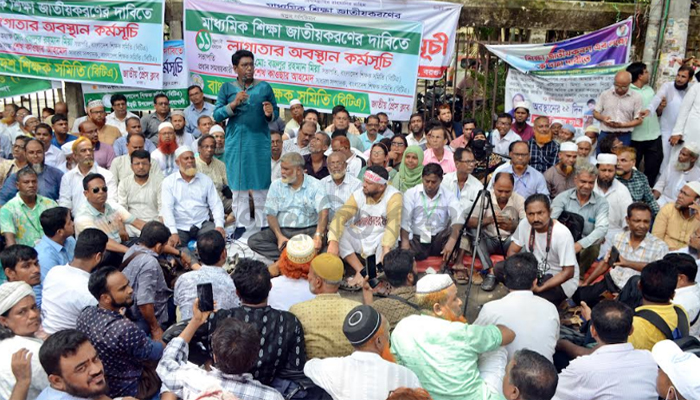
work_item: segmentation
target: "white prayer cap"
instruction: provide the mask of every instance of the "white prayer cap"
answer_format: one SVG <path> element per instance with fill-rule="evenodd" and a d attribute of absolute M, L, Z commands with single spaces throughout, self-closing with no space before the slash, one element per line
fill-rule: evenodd
<path fill-rule="evenodd" d="M 27 125 L 25 124 L 31 119 L 39 119 L 35 116 L 30 114 L 30 115 L 25 116 L 23 120 L 23 125 Z"/>
<path fill-rule="evenodd" d="M 104 104 L 102 100 L 97 99 L 89 102 L 88 103 L 86 106 L 86 110 L 89 110 L 96 107 L 104 107 Z"/>
<path fill-rule="evenodd" d="M 564 122 L 560 120 L 553 120 L 550 126 L 555 124 L 564 125 Z"/>
<path fill-rule="evenodd" d="M 568 124 L 563 124 L 561 129 L 566 130 L 570 132 L 575 133 L 576 131 L 574 127 L 572 125 Z"/>
<path fill-rule="evenodd" d="M 568 141 L 560 144 L 560 152 L 576 152 L 578 151 L 578 147 L 574 142 Z"/>
<path fill-rule="evenodd" d="M 670 340 L 664 340 L 655 344 L 652 349 L 652 355 L 655 361 L 668 377 L 673 385 L 681 396 L 686 399 L 700 399 L 700 380 L 697 375 L 700 370 L 700 358 L 690 353 L 683 352 L 677 344 Z"/>
<path fill-rule="evenodd" d="M 0 315 L 5 313 L 13 307 L 25 297 L 30 295 L 34 297 L 35 294 L 31 286 L 21 280 L 16 282 L 7 282 L 0 285 Z"/>
<path fill-rule="evenodd" d="M 217 132 L 224 133 L 225 133 L 224 129 L 219 125 L 218 124 L 214 124 L 210 129 L 209 134 L 212 135 Z"/>
<path fill-rule="evenodd" d="M 579 137 L 575 140 L 576 145 L 582 142 L 586 142 L 590 144 L 592 144 L 592 140 L 587 136 L 583 135 Z"/>
<path fill-rule="evenodd" d="M 187 152 L 192 152 L 194 155 L 194 151 L 190 148 L 192 147 L 185 145 L 181 145 L 183 146 L 178 146 L 174 153 L 175 159 L 179 158 L 181 155 Z"/>
<path fill-rule="evenodd" d="M 173 130 L 174 130 L 174 126 L 169 122 L 162 122 L 158 127 L 158 131 L 159 133 L 162 129 L 169 128 Z"/>
<path fill-rule="evenodd" d="M 685 142 L 683 146 L 683 148 L 684 148 L 695 154 L 699 154 L 700 152 L 700 148 L 697 143 L 693 142 Z"/>
<path fill-rule="evenodd" d="M 519 108 L 523 108 L 527 110 L 529 113 L 530 109 L 530 103 L 526 101 L 521 101 L 523 102 L 519 102 L 515 103 L 514 107 L 514 111 L 515 110 Z"/>
<path fill-rule="evenodd" d="M 451 277 L 447 274 L 426 274 L 423 278 L 419 279 L 416 285 L 416 293 L 420 294 L 424 294 L 436 292 L 446 289 L 454 284 Z"/>
<path fill-rule="evenodd" d="M 689 181 L 691 182 L 687 182 L 686 185 L 687 186 L 697 194 L 695 195 L 700 195 L 700 182 L 696 181 Z"/>
<path fill-rule="evenodd" d="M 597 157 L 597 164 L 599 165 L 603 164 L 610 165 L 617 165 L 617 155 L 613 154 L 604 153 L 600 153 Z"/>
<path fill-rule="evenodd" d="M 289 104 L 291 109 L 292 106 L 298 105 L 302 105 L 302 103 L 297 99 L 292 99 Z"/>

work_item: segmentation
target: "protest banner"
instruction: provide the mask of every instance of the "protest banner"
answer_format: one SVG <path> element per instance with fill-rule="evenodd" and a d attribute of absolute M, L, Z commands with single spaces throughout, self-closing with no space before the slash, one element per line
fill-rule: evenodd
<path fill-rule="evenodd" d="M 4 98 L 28 94 L 40 91 L 50 90 L 53 88 L 52 81 L 46 80 L 0 75 L 0 98 Z"/>
<path fill-rule="evenodd" d="M 162 42 L 164 11 L 164 0 L 98 1 L 65 0 L 61 1 L 33 0 L 0 0 L 0 73 L 5 75 L 150 88 L 162 88 Z"/>
<path fill-rule="evenodd" d="M 351 114 L 363 116 L 385 111 L 394 120 L 408 120 L 413 108 L 422 32 L 421 22 L 309 13 L 221 2 L 214 0 L 188 0 L 185 4 L 185 49 L 192 82 L 203 87 L 205 95 L 215 97 L 224 83 L 236 79 L 231 63 L 231 55 L 240 49 L 250 50 L 255 56 L 256 78 L 271 83 L 279 106 L 287 106 L 292 99 L 299 99 L 305 107 L 329 113 L 335 105 L 343 104 Z"/>
<path fill-rule="evenodd" d="M 563 41 L 543 44 L 497 45 L 485 45 L 490 51 L 516 69 L 521 72 L 576 69 L 617 65 L 627 63 L 631 47 L 632 17 L 594 32 Z"/>
<path fill-rule="evenodd" d="M 163 48 L 163 88 L 156 90 L 147 90 L 127 87 L 83 84 L 82 86 L 85 104 L 94 99 L 101 99 L 107 107 L 111 108 L 111 96 L 118 93 L 123 95 L 127 98 L 128 110 L 133 111 L 152 111 L 154 106 L 153 100 L 156 94 L 163 93 L 167 95 L 172 109 L 183 109 L 189 105 L 189 101 L 187 93 L 188 81 L 188 73 L 185 63 L 184 44 L 182 40 L 164 41 Z"/>
<path fill-rule="evenodd" d="M 355 0 L 335 0 L 321 5 L 317 2 L 310 0 L 267 0 L 263 2 L 259 0 L 235 0 L 239 3 L 250 5 L 259 5 L 280 10 L 295 11 L 362 17 L 378 18 L 388 20 L 406 20 L 423 22 L 423 32 L 418 73 L 418 79 L 436 80 L 441 79 L 445 70 L 452 64 L 455 45 L 455 40 L 462 4 L 431 1 L 386 0 L 370 2 L 359 2 Z"/>
<path fill-rule="evenodd" d="M 506 82 L 505 103 L 505 110 L 511 110 L 516 102 L 525 101 L 530 103 L 530 123 L 539 116 L 548 116 L 550 121 L 559 120 L 566 124 L 571 124 L 577 129 L 577 133 L 581 133 L 588 125 L 597 124 L 593 117 L 593 110 L 600 93 L 612 87 L 614 82 L 614 75 L 625 66 L 619 66 L 590 68 L 575 70 L 551 71 L 545 71 L 526 74 L 513 69 L 509 71 Z"/>

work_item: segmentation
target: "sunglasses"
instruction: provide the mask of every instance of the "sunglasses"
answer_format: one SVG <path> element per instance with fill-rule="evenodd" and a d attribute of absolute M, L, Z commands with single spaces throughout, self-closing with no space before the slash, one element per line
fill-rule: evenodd
<path fill-rule="evenodd" d="M 92 193 L 96 194 L 100 192 L 101 189 L 103 191 L 101 192 L 107 193 L 108 191 L 108 187 L 104 186 L 105 187 L 98 187 L 92 188 Z"/>

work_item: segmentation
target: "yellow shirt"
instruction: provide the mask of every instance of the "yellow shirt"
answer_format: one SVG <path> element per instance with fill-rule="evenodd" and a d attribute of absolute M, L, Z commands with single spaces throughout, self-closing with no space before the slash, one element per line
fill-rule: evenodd
<path fill-rule="evenodd" d="M 293 305 L 289 311 L 297 317 L 301 323 L 303 328 L 307 355 L 307 359 L 349 356 L 354 350 L 342 330 L 345 318 L 350 311 L 361 303 L 352 300 L 341 298 L 339 294 L 320 294 L 314 299 Z"/>
<path fill-rule="evenodd" d="M 667 243 L 670 251 L 674 251 L 687 246 L 689 241 L 690 235 L 700 227 L 700 222 L 693 217 L 686 219 L 675 207 L 675 203 L 670 203 L 663 206 L 657 215 L 652 231 L 653 235 Z"/>
<path fill-rule="evenodd" d="M 636 350 L 651 350 L 656 343 L 666 339 L 665 335 L 648 321 L 640 317 L 635 316 L 633 320 L 633 332 L 629 337 L 628 342 L 632 344 Z M 678 324 L 678 317 L 672 305 L 651 305 L 649 306 L 641 306 L 635 309 L 635 311 L 646 310 L 650 310 L 656 312 L 668 325 L 671 331 L 675 330 Z M 679 307 L 685 311 L 682 307 L 677 305 Z"/>

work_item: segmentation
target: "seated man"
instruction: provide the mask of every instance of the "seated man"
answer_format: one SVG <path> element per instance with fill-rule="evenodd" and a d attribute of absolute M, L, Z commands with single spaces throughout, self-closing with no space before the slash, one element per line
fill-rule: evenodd
<path fill-rule="evenodd" d="M 420 388 L 421 385 L 415 373 L 405 367 L 396 364 L 390 349 L 389 323 L 378 311 L 367 305 L 361 305 L 352 309 L 345 318 L 343 326 L 343 333 L 355 349 L 351 355 L 344 357 L 309 360 L 304 367 L 304 374 L 335 399 L 344 400 L 353 400 L 367 397 L 380 399 L 384 399 L 397 388 Z"/>
<path fill-rule="evenodd" d="M 24 282 L 32 287 L 36 295 L 38 308 L 40 306 L 41 292 L 41 277 L 37 251 L 33 248 L 25 245 L 17 244 L 6 247 L 0 254 L 0 262 L 2 265 L 4 273 L 9 282 Z"/>
<path fill-rule="evenodd" d="M 78 237 L 74 257 L 68 264 L 53 267 L 43 280 L 42 303 L 42 322 L 44 330 L 51 335 L 61 330 L 74 328 L 79 314 L 85 307 L 98 304 L 88 289 L 88 281 L 91 273 L 102 261 L 105 252 L 108 239 L 107 235 L 99 230 L 90 228 L 83 231 Z"/>
<path fill-rule="evenodd" d="M 46 165 L 53 167 L 61 171 L 66 171 L 66 157 L 62 150 L 52 145 L 53 135 L 53 131 L 50 125 L 41 123 L 37 127 L 35 133 L 35 139 L 36 139 L 43 144 L 44 151 L 42 160 L 44 160 Z"/>
<path fill-rule="evenodd" d="M 357 177 L 361 170 L 363 168 L 367 165 L 364 157 L 360 155 L 360 153 L 354 151 L 355 149 L 351 148 L 350 142 L 346 136 L 338 136 L 332 139 L 331 148 L 332 146 L 332 152 L 342 152 L 346 157 L 346 161 L 347 167 L 346 172 L 352 176 Z"/>
<path fill-rule="evenodd" d="M 281 373 L 300 373 L 303 369 L 306 359 L 306 352 L 304 342 L 304 333 L 300 321 L 291 313 L 274 309 L 268 305 L 268 297 L 271 287 L 271 279 L 269 271 L 263 263 L 249 259 L 243 259 L 237 266 L 233 274 L 236 294 L 240 297 L 242 305 L 234 307 L 224 307 L 216 312 L 211 323 L 212 330 L 229 319 L 233 319 L 253 325 L 261 336 L 261 343 L 265 343 L 263 351 L 259 352 L 255 366 L 249 370 L 255 379 L 266 385 L 272 385 L 274 378 L 280 378 Z"/>
<path fill-rule="evenodd" d="M 70 210 L 64 207 L 59 206 L 47 210 L 42 213 L 40 217 L 40 221 L 44 235 L 35 247 L 35 249 L 38 254 L 38 261 L 41 271 L 41 279 L 42 283 L 51 269 L 56 266 L 68 264 L 74 257 L 76 241 L 74 234 L 74 225 Z M 41 297 L 42 285 L 35 286 L 35 292 L 37 295 L 37 304 L 41 307 Z"/>
<path fill-rule="evenodd" d="M 326 253 L 315 257 L 311 262 L 311 267 L 308 274 L 309 285 L 316 298 L 295 305 L 290 308 L 290 312 L 296 316 L 302 324 L 304 335 L 307 359 L 316 358 L 341 357 L 350 355 L 353 351 L 352 347 L 343 334 L 342 330 L 343 322 L 347 314 L 356 306 L 361 304 L 353 300 L 342 298 L 338 292 L 343 278 L 344 267 L 341 259 L 331 254 Z"/>
<path fill-rule="evenodd" d="M 321 180 L 330 175 L 328 168 L 326 153 L 331 144 L 331 140 L 329 136 L 322 132 L 317 132 L 314 135 L 309 144 L 309 154 L 304 156 L 306 174 L 320 180 Z"/>
<path fill-rule="evenodd" d="M 214 121 L 211 116 L 207 115 L 203 115 L 197 118 L 197 127 L 198 129 L 201 133 L 200 138 L 202 134 L 203 135 L 208 134 L 212 134 L 211 130 L 215 124 Z"/>
<path fill-rule="evenodd" d="M 657 367 L 650 353 L 646 351 L 635 350 L 632 344 L 627 342 L 633 329 L 633 310 L 622 302 L 606 300 L 597 304 L 592 310 L 590 332 L 592 337 L 598 344 L 590 355 L 574 359 L 560 374 L 554 399 L 561 400 L 595 399 L 599 398 L 614 399 L 656 399 L 656 383 Z M 574 345 L 563 340 L 561 346 L 566 348 Z"/>
<path fill-rule="evenodd" d="M 268 192 L 265 207 L 269 228 L 256 233 L 248 239 L 248 244 L 251 249 L 271 260 L 275 261 L 279 259 L 281 250 L 290 237 L 299 234 L 305 234 L 313 237 L 316 249 L 321 250 L 328 222 L 328 212 L 329 206 L 324 188 L 318 180 L 304 174 L 304 160 L 298 153 L 287 153 L 282 156 L 281 170 L 282 178 L 273 182 Z"/>
<path fill-rule="evenodd" d="M 119 138 L 113 143 L 113 147 L 116 157 L 128 154 L 127 143 L 127 139 L 129 134 L 140 134 L 146 137 L 143 134 L 141 123 L 138 117 L 134 116 L 126 119 L 126 128 L 127 134 Z M 156 145 L 150 140 L 146 140 L 144 145 L 145 151 L 146 149 L 149 153 L 156 150 Z"/>
<path fill-rule="evenodd" d="M 530 162 L 531 166 L 542 174 L 548 169 L 556 164 L 557 156 L 559 149 L 559 144 L 553 140 L 553 135 L 549 128 L 549 118 L 546 116 L 539 116 L 534 121 L 534 136 L 528 141 L 528 145 L 530 158 Z"/>
<path fill-rule="evenodd" d="M 133 134 L 127 134 L 126 141 L 127 154 L 116 157 L 112 162 L 110 169 L 110 172 L 113 174 L 117 187 L 120 182 L 133 174 L 131 159 L 131 155 L 136 151 L 143 150 L 146 142 L 152 142 L 145 139 L 142 133 L 135 133 Z M 159 165 L 156 163 L 151 163 L 150 173 L 162 175 Z"/>
<path fill-rule="evenodd" d="M 617 152 L 617 159 L 616 174 L 619 181 L 626 186 L 629 191 L 633 201 L 647 203 L 652 209 L 653 215 L 656 216 L 659 211 L 659 206 L 653 194 L 646 175 L 639 171 L 635 168 L 636 162 L 636 150 L 632 147 L 621 147 Z"/>
<path fill-rule="evenodd" d="M 179 146 L 185 145 L 188 146 L 193 147 L 195 143 L 195 139 L 193 135 L 185 131 L 186 124 L 185 115 L 182 110 L 173 110 L 171 113 L 171 122 L 173 125 L 175 132 L 176 141 Z"/>
<path fill-rule="evenodd" d="M 573 237 L 566 226 L 551 218 L 550 201 L 548 196 L 543 194 L 531 195 L 525 202 L 526 219 L 521 220 L 513 236 L 507 253 L 508 257 L 524 250 L 531 253 L 537 258 L 538 266 L 537 283 L 533 287 L 532 291 L 537 295 L 544 298 L 557 306 L 567 298 L 572 296 L 578 287 L 579 279 L 578 265 L 575 254 Z M 494 270 L 496 276 L 501 282 L 504 277 L 502 269 L 497 266 Z"/>
<path fill-rule="evenodd" d="M 37 173 L 32 168 L 24 168 L 17 173 L 17 184 L 18 194 L 0 209 L 0 229 L 7 245 L 22 244 L 33 247 L 37 244 L 43 235 L 40 222 L 40 216 L 45 210 L 58 206 L 55 201 L 37 194 L 38 188 L 38 182 Z"/>
<path fill-rule="evenodd" d="M 649 263 L 663 258 L 668 252 L 668 246 L 661 240 L 649 233 L 652 217 L 650 208 L 646 203 L 637 202 L 631 204 L 627 210 L 626 224 L 630 229 L 617 234 L 612 241 L 611 245 L 619 251 L 620 258 L 611 265 L 608 252 L 602 262 L 597 267 L 583 282 L 572 298 L 577 304 L 581 301 L 586 302 L 590 307 L 594 307 L 601 299 L 601 295 L 606 291 L 613 293 L 619 293 L 633 276 L 638 276 Z M 594 283 L 602 273 L 606 274 L 601 282 Z M 605 273 L 611 267 L 610 271 Z"/>
<path fill-rule="evenodd" d="M 689 318 L 682 306 L 674 305 L 671 301 L 673 297 L 678 280 L 678 271 L 671 263 L 665 260 L 658 260 L 650 263 L 642 270 L 639 285 L 642 297 L 642 305 L 636 308 L 633 323 L 633 328 L 628 340 L 637 350 L 651 350 L 656 343 L 669 338 L 645 317 L 654 314 L 663 320 L 672 333 L 676 329 L 687 336 L 689 329 Z"/>
<path fill-rule="evenodd" d="M 682 187 L 675 202 L 667 204 L 661 209 L 656 217 L 652 230 L 652 234 L 665 242 L 668 246 L 669 250 L 674 251 L 687 246 L 690 239 L 690 234 L 700 228 L 700 221 L 697 216 L 692 215 L 690 206 L 700 197 L 700 182 L 694 181 L 688 183 Z"/>
<path fill-rule="evenodd" d="M 198 328 L 207 323 L 211 312 L 200 312 L 197 299 L 193 307 L 193 317 L 187 326 L 178 337 L 170 341 L 156 370 L 166 389 L 179 398 L 189 398 L 211 388 L 212 383 L 223 388 L 240 400 L 283 400 L 282 395 L 276 390 L 262 384 L 248 372 L 256 365 L 261 347 L 260 336 L 253 325 L 231 318 L 220 324 L 211 336 L 211 345 L 214 362 L 209 371 L 188 362 L 189 344 Z"/>
<path fill-rule="evenodd" d="M 655 184 L 653 189 L 653 193 L 660 208 L 666 204 L 674 202 L 678 195 L 681 188 L 689 182 L 700 180 L 700 168 L 696 164 L 700 151 L 700 149 L 695 143 L 685 142 L 679 153 L 675 163 L 669 163 L 666 169 L 664 169 Z"/>
<path fill-rule="evenodd" d="M 560 145 L 560 150 L 558 154 L 559 162 L 545 171 L 544 175 L 551 198 L 555 198 L 560 193 L 564 191 L 575 187 L 574 178 L 574 169 L 577 159 L 578 147 L 572 142 L 565 142 Z"/>
<path fill-rule="evenodd" d="M 282 252 L 278 263 L 280 275 L 271 280 L 272 286 L 268 298 L 268 304 L 273 308 L 278 310 L 287 311 L 294 305 L 317 297 L 312 293 L 308 283 L 308 276 L 311 262 L 316 255 L 313 239 L 309 235 L 300 234 L 292 237 L 287 243 L 287 245 Z"/>
<path fill-rule="evenodd" d="M 207 231 L 215 229 L 225 237 L 224 224 L 224 212 L 223 205 L 212 180 L 204 174 L 197 172 L 194 152 L 188 146 L 182 146 L 174 153 L 178 168 L 178 171 L 165 178 L 162 184 L 161 194 L 162 204 L 161 210 L 163 222 L 168 228 L 171 234 L 168 244 L 174 247 L 187 246 L 191 240 L 196 240 L 199 236 Z M 213 217 L 213 223 L 210 219 L 210 213 Z"/>
<path fill-rule="evenodd" d="M 93 145 L 95 162 L 102 168 L 109 169 L 112 161 L 115 157 L 114 151 L 111 145 L 106 143 L 101 142 L 98 138 L 98 127 L 91 121 L 88 120 L 81 123 L 79 127 L 80 131 L 79 137 L 84 137 L 90 140 Z M 64 153 L 69 151 L 72 147 L 72 143 L 67 143 L 62 146 Z"/>
<path fill-rule="evenodd" d="M 431 163 L 424 167 L 422 173 L 422 185 L 418 185 L 406 191 L 403 197 L 403 207 L 401 215 L 401 248 L 405 250 L 412 250 L 416 260 L 420 261 L 432 256 L 438 256 L 444 259 L 442 268 L 444 268 L 455 244 L 459 233 L 458 226 L 461 215 L 459 204 L 453 194 L 441 186 L 443 171 L 439 164 Z"/>
<path fill-rule="evenodd" d="M 158 127 L 158 148 L 154 151 L 151 154 L 153 162 L 157 163 L 165 177 L 177 172 L 177 166 L 175 160 L 178 156 L 175 156 L 176 149 L 183 146 L 178 145 L 174 128 L 170 122 L 163 122 Z"/>
<path fill-rule="evenodd" d="M 354 125 L 350 123 L 350 115 L 343 105 L 334 106 L 332 114 L 333 116 L 333 124 L 326 127 L 325 132 L 329 134 L 333 139 L 339 136 L 343 136 L 347 138 L 353 149 L 361 153 L 365 151 L 365 147 L 359 137 L 360 133 Z"/>
<path fill-rule="evenodd" d="M 280 132 L 270 131 L 271 145 L 271 181 L 281 178 L 281 166 L 282 146 L 283 144 L 282 139 L 282 135 Z"/>
<path fill-rule="evenodd" d="M 136 150 L 129 155 L 130 165 L 132 173 L 123 179 L 119 184 L 117 197 L 117 203 L 125 209 L 133 216 L 145 222 L 159 220 L 161 214 L 161 200 L 163 176 L 157 164 L 151 162 L 150 154 L 144 150 Z M 130 226 L 126 228 L 130 237 L 135 237 L 140 234 L 140 230 L 134 228 Z"/>
<path fill-rule="evenodd" d="M 559 138 L 558 143 L 562 144 L 569 141 L 573 141 L 574 137 L 576 133 L 576 129 L 570 124 L 564 124 L 560 129 L 558 134 L 555 138 L 555 139 Z"/>
<path fill-rule="evenodd" d="M 544 175 L 530 165 L 530 155 L 527 142 L 518 141 L 511 143 L 509 150 L 510 163 L 497 168 L 495 172 L 507 172 L 513 175 L 515 182 L 514 191 L 521 195 L 526 200 L 530 195 L 539 193 L 549 196 L 549 192 Z M 488 190 L 493 187 L 493 177 L 489 184 Z"/>
<path fill-rule="evenodd" d="M 567 190 L 559 194 L 552 202 L 552 218 L 557 219 L 565 212 L 577 214 L 583 217 L 584 224 L 581 238 L 576 241 L 574 246 L 581 276 L 586 272 L 597 258 L 600 250 L 600 245 L 604 239 L 609 226 L 608 217 L 609 208 L 607 200 L 593 190 L 597 178 L 598 172 L 596 168 L 590 164 L 578 165 L 575 174 L 575 188 Z"/>
<path fill-rule="evenodd" d="M 296 138 L 292 140 L 285 140 L 283 143 L 283 153 L 289 153 L 293 152 L 298 153 L 303 156 L 310 154 L 309 144 L 317 131 L 316 124 L 312 122 L 303 122 Z"/>
<path fill-rule="evenodd" d="M 532 399 L 551 400 L 555 393 L 558 381 L 557 370 L 553 364 L 540 354 L 530 350 L 524 349 L 516 352 L 507 366 L 502 388 L 505 398 L 511 400 L 519 400 Z"/>
<path fill-rule="evenodd" d="M 212 283 L 214 300 L 217 304 L 217 309 L 229 309 L 240 305 L 240 301 L 236 293 L 236 288 L 231 278 L 224 268 L 227 258 L 226 242 L 221 234 L 215 231 L 209 231 L 202 234 L 197 240 L 197 249 L 201 265 L 199 269 L 185 273 L 178 278 L 175 284 L 173 298 L 175 306 L 179 307 L 182 321 L 192 318 L 192 306 L 198 294 L 196 285 L 204 283 Z"/>
<path fill-rule="evenodd" d="M 154 374 L 142 375 L 146 362 L 158 361 L 162 354 L 164 346 L 162 342 L 150 339 L 137 325 L 120 313 L 120 309 L 130 307 L 133 303 L 132 295 L 133 291 L 126 276 L 115 267 L 106 266 L 98 269 L 89 276 L 88 288 L 99 304 L 83 309 L 77 321 L 76 329 L 88 336 L 104 365 L 104 372 L 109 388 L 108 395 L 113 398 L 127 396 L 135 396 L 139 398 L 151 398 L 158 392 L 145 393 L 139 391 L 141 387 L 160 389 L 160 382 Z M 151 379 L 150 384 L 145 384 L 142 379 Z"/>
<path fill-rule="evenodd" d="M 617 156 L 613 154 L 600 153 L 593 164 L 597 164 L 598 176 L 593 191 L 607 200 L 609 208 L 608 218 L 609 224 L 608 231 L 604 241 L 601 245 L 598 257 L 601 258 L 607 254 L 616 235 L 624 230 L 627 225 L 626 223 L 627 209 L 633 201 L 628 189 L 619 180 L 615 179 L 616 174 Z"/>
<path fill-rule="evenodd" d="M 457 293 L 457 288 L 448 274 L 430 274 L 418 280 L 416 290 L 416 301 L 423 309 L 429 310 L 430 314 L 414 315 L 405 318 L 398 323 L 392 335 L 391 351 L 396 357 L 397 363 L 406 367 L 417 375 L 422 386 L 436 399 L 500 399 L 499 389 L 502 384 L 503 370 L 491 376 L 480 375 L 477 365 L 478 354 L 496 350 L 513 342 L 516 333 L 504 326 L 484 326 L 468 325 L 462 314 L 462 302 Z"/>
<path fill-rule="evenodd" d="M 38 181 L 38 194 L 55 201 L 59 198 L 59 190 L 63 172 L 58 169 L 45 164 L 44 159 L 44 144 L 38 140 L 33 139 L 28 141 L 25 147 L 25 153 L 28 164 L 28 166 L 36 172 Z M 17 173 L 12 173 L 5 181 L 0 192 L 0 205 L 4 205 L 12 199 L 18 193 L 17 184 Z M 53 147 L 49 143 L 48 147 Z"/>
<path fill-rule="evenodd" d="M 330 206 L 329 211 L 329 221 L 333 219 L 337 210 L 348 200 L 352 193 L 361 188 L 362 182 L 354 176 L 347 172 L 347 159 L 344 153 L 335 151 L 327 157 L 327 163 L 329 175 L 322 179 L 321 182 L 325 189 Z"/>
<path fill-rule="evenodd" d="M 104 397 L 110 391 L 105 377 L 103 364 L 96 350 L 86 335 L 75 329 L 67 329 L 50 336 L 42 346 L 39 355 L 41 365 L 48 376 L 50 386 L 43 390 L 37 399 L 44 400 L 54 400 L 84 398 L 96 399 Z"/>
<path fill-rule="evenodd" d="M 31 137 L 20 135 L 14 141 L 12 148 L 12 159 L 0 159 L 0 184 L 3 184 L 6 179 L 12 174 L 27 166 L 28 164 L 25 151 L 27 142 L 31 141 Z"/>
<path fill-rule="evenodd" d="M 201 136 L 197 142 L 199 154 L 196 158 L 196 164 L 197 170 L 211 179 L 221 199 L 224 209 L 225 214 L 231 214 L 232 200 L 228 186 L 228 180 L 226 170 L 226 166 L 223 161 L 218 160 L 213 156 L 216 148 L 216 139 L 212 136 L 207 134 Z M 228 196 L 223 193 L 228 193 Z"/>
<path fill-rule="evenodd" d="M 85 191 L 82 184 L 83 179 L 90 173 L 100 174 L 104 177 L 108 191 L 108 200 L 112 201 L 116 200 L 117 187 L 114 181 L 113 175 L 107 170 L 97 165 L 94 160 L 94 151 L 93 146 L 89 139 L 85 138 L 79 138 L 71 143 L 75 163 L 75 167 L 63 175 L 58 202 L 59 205 L 76 211 L 81 205 L 87 201 L 85 197 Z"/>
<path fill-rule="evenodd" d="M 209 134 L 213 136 L 216 141 L 216 147 L 214 151 L 214 158 L 220 161 L 224 162 L 225 144 L 225 132 L 221 125 L 215 124 L 217 125 L 212 126 L 210 130 Z"/>
<path fill-rule="evenodd" d="M 427 132 L 427 149 L 424 153 L 423 165 L 426 165 L 430 163 L 436 163 L 440 165 L 445 173 L 450 173 L 456 171 L 453 155 L 449 147 L 446 147 L 448 140 L 448 132 L 441 126 L 436 125 Z"/>
<path fill-rule="evenodd" d="M 385 318 L 389 325 L 390 334 L 399 322 L 403 319 L 411 315 L 421 315 L 421 310 L 416 301 L 416 285 L 418 274 L 415 261 L 413 254 L 410 250 L 395 249 L 390 251 L 384 256 L 383 265 L 386 279 L 391 286 L 391 297 L 380 297 L 374 300 L 370 285 L 363 285 L 363 303 L 371 306 L 377 310 Z"/>
<path fill-rule="evenodd" d="M 372 166 L 367 168 L 364 177 L 363 189 L 354 192 L 343 206 L 339 209 L 330 225 L 328 240 L 328 253 L 341 256 L 352 268 L 355 275 L 349 279 L 348 285 L 360 287 L 364 279 L 361 272 L 365 267 L 358 257 L 358 253 L 365 258 L 375 256 L 377 264 L 381 263 L 383 256 L 396 245 L 400 230 L 402 203 L 402 196 L 400 192 L 388 183 L 388 172 L 382 166 Z M 346 231 L 346 225 L 349 221 L 351 224 Z"/>
<path fill-rule="evenodd" d="M 698 267 L 694 258 L 687 254 L 668 254 L 663 258 L 675 265 L 678 271 L 678 281 L 672 303 L 680 305 L 685 309 L 690 319 L 690 336 L 700 336 L 700 284 L 696 283 Z"/>
<path fill-rule="evenodd" d="M 559 336 L 560 320 L 557 308 L 549 302 L 533 294 L 532 289 L 537 284 L 537 259 L 531 253 L 518 253 L 505 260 L 504 266 L 505 284 L 509 292 L 504 298 L 485 303 L 473 325 L 504 325 L 510 327 L 516 334 L 515 340 L 505 347 L 508 353 L 508 359 L 512 360 L 516 352 L 523 349 L 534 350 L 551 362 Z"/>
<path fill-rule="evenodd" d="M 575 140 L 578 149 L 577 156 L 577 163 L 587 162 L 595 165 L 596 160 L 596 156 L 593 150 L 593 146 L 592 141 L 589 137 L 584 135 L 579 137 Z"/>

